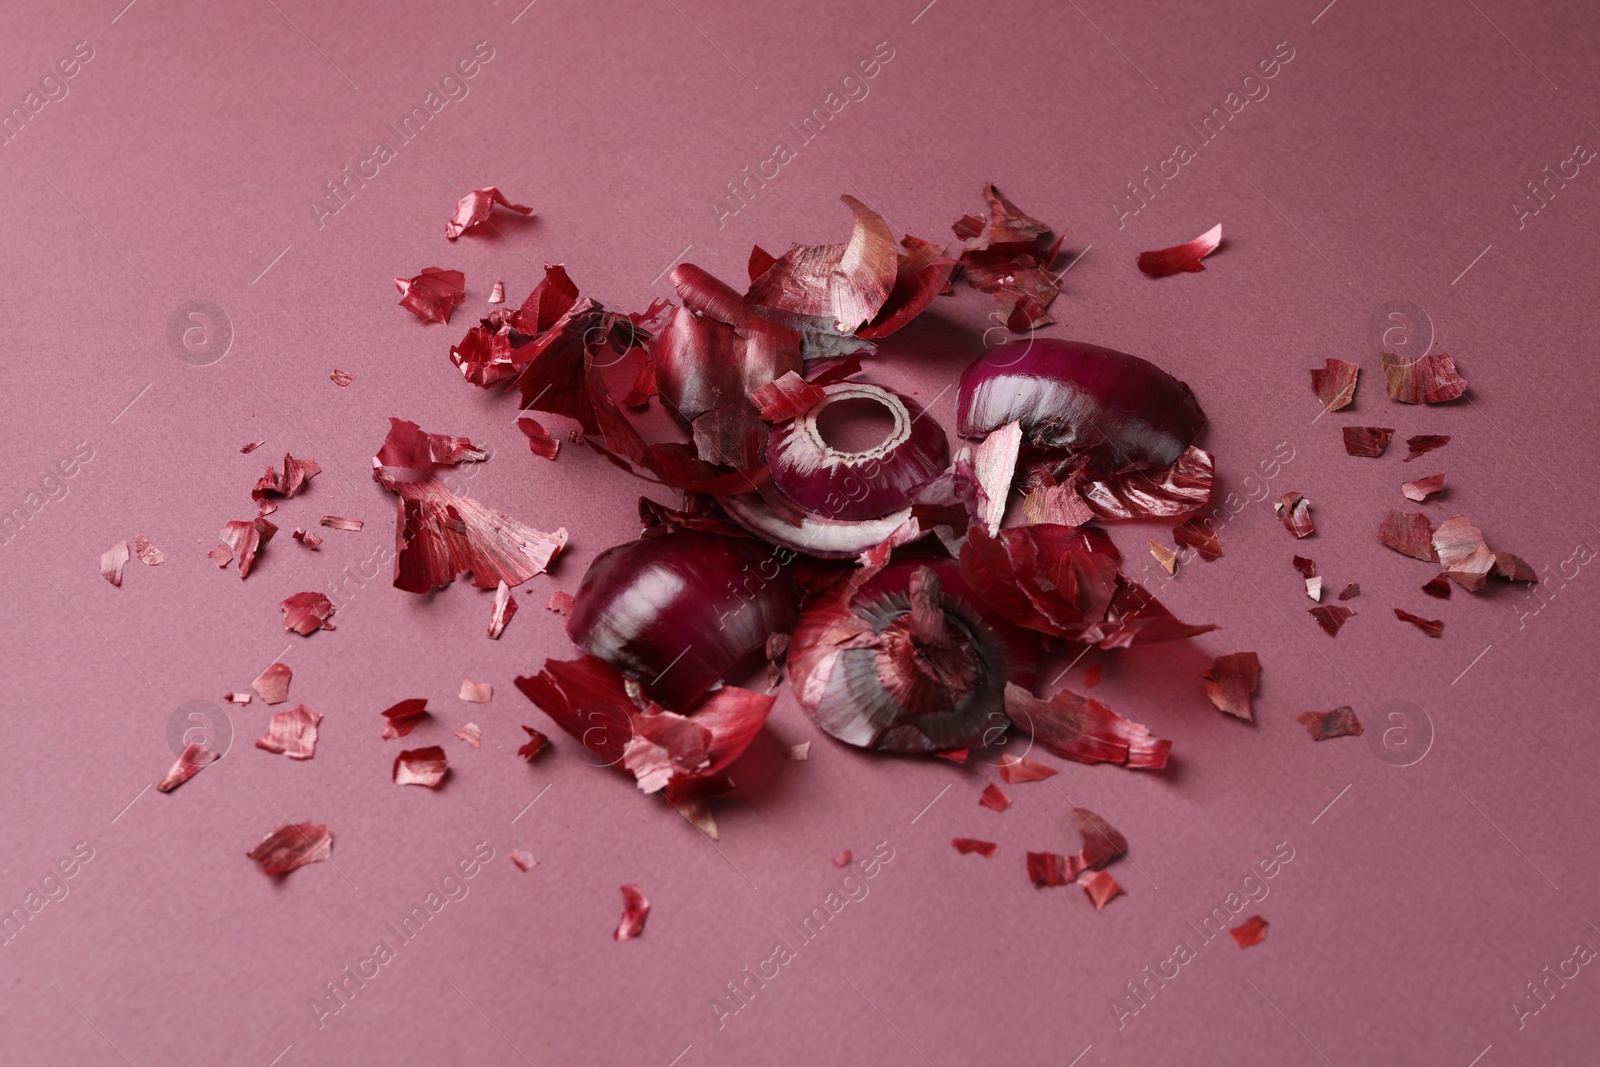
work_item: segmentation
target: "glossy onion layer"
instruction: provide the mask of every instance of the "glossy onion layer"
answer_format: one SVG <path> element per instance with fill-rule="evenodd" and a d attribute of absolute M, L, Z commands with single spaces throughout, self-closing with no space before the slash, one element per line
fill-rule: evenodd
<path fill-rule="evenodd" d="M 717 498 L 725 513 L 740 526 L 774 545 L 819 559 L 852 559 L 886 540 L 913 514 L 910 507 L 880 518 L 856 521 L 838 521 L 803 513 L 799 527 L 792 524 L 756 494 Z"/>
<path fill-rule="evenodd" d="M 646 694 L 669 708 L 682 708 L 748 656 L 764 649 L 769 634 L 789 631 L 796 616 L 797 591 L 785 567 L 789 553 L 755 541 L 684 530 L 619 545 L 602 552 L 590 566 L 577 591 L 567 625 L 568 635 L 581 649 L 640 682 Z"/>
<path fill-rule="evenodd" d="M 1144 359 L 1088 344 L 1054 339 L 1030 339 L 992 348 L 963 372 L 958 397 L 958 432 L 964 436 L 981 436 L 1015 420 L 1021 422 L 1027 440 L 1042 447 L 1063 449 L 1088 456 L 1096 472 L 1106 473 L 1132 467 L 1166 467 L 1181 455 L 1205 424 L 1205 417 L 1189 386 Z"/>
<path fill-rule="evenodd" d="M 943 430 L 934 419 L 921 418 L 923 412 L 914 402 L 875 385 L 845 381 L 825 387 L 825 397 L 806 412 L 774 428 L 766 450 L 772 479 L 782 493 L 809 514 L 836 521 L 855 521 L 878 518 L 908 506 L 913 493 L 945 471 L 950 465 L 949 445 Z M 866 401 L 878 404 L 893 421 L 883 441 L 862 451 L 841 451 L 827 443 L 818 421 L 830 406 L 843 401 Z"/>

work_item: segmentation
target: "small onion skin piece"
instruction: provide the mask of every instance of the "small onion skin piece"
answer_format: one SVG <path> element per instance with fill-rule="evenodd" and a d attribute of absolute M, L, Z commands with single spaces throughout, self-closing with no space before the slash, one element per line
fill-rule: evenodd
<path fill-rule="evenodd" d="M 958 398 L 958 432 L 965 437 L 982 436 L 1014 420 L 1021 421 L 1026 439 L 1039 447 L 1063 449 L 1088 455 L 1097 472 L 1108 473 L 1135 466 L 1166 467 L 1178 458 L 1206 424 L 1203 412 L 1189 386 L 1144 359 L 1088 344 L 1057 339 L 1037 338 L 992 348 L 962 372 Z"/>
<path fill-rule="evenodd" d="M 824 399 L 804 413 L 775 427 L 768 444 L 767 456 L 773 483 L 792 501 L 811 515 L 832 520 L 855 521 L 879 518 L 909 506 L 914 491 L 941 475 L 950 465 L 950 449 L 943 430 L 935 420 L 922 418 L 923 410 L 907 398 L 868 383 L 841 382 L 826 386 Z M 860 400 L 877 402 L 895 421 L 886 438 L 873 448 L 856 452 L 837 451 L 825 443 L 816 421 L 834 402 Z"/>
<path fill-rule="evenodd" d="M 878 751 L 929 754 L 992 743 L 1007 679 L 1030 685 L 1040 652 L 1035 638 L 990 612 L 969 589 L 955 560 L 903 560 L 889 565 L 858 588 L 837 586 L 810 602 L 797 623 L 789 649 L 788 670 L 795 693 L 803 709 L 823 731 L 846 743 Z M 945 624 L 961 652 L 955 673 L 964 675 L 965 692 L 948 707 L 906 706 L 890 691 L 889 683 L 908 676 L 923 656 L 905 654 L 906 629 L 912 622 L 912 581 L 926 568 L 939 582 L 938 601 Z"/>
<path fill-rule="evenodd" d="M 646 695 L 670 708 L 684 707 L 745 658 L 764 651 L 768 634 L 790 631 L 796 615 L 798 594 L 785 565 L 793 555 L 756 541 L 680 529 L 617 546 L 600 553 L 591 564 L 575 595 L 566 631 L 577 646 L 626 675 L 639 680 Z"/>

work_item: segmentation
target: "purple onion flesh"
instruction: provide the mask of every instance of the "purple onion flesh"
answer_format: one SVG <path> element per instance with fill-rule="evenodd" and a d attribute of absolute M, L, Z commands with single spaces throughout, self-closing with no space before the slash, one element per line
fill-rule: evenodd
<path fill-rule="evenodd" d="M 568 635 L 581 649 L 640 682 L 646 695 L 670 708 L 682 708 L 739 663 L 764 648 L 769 634 L 790 631 L 796 615 L 797 592 L 786 566 L 792 554 L 755 541 L 681 529 L 619 545 L 602 552 L 592 562 L 577 591 L 567 625 Z"/>
<path fill-rule="evenodd" d="M 1144 359 L 1088 344 L 1054 339 L 1033 339 L 990 349 L 962 373 L 958 398 L 958 432 L 963 436 L 982 436 L 1014 420 L 1021 422 L 1025 437 L 1033 445 L 1085 455 L 1097 472 L 1108 473 L 1132 467 L 1167 467 L 1182 454 L 1205 424 L 1205 417 L 1189 386 Z"/>

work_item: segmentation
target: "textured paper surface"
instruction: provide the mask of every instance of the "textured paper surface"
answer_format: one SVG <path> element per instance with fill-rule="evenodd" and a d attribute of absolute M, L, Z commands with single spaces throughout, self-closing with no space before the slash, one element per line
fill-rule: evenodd
<path fill-rule="evenodd" d="M 1323 2 L 1194 4 L 720 3 L 224 4 L 112 1 L 7 12 L 0 103 L 19 106 L 80 40 L 93 52 L 0 147 L 4 191 L 0 505 L 26 514 L 1 548 L 8 772 L 0 785 L 0 904 L 16 906 L 82 841 L 93 856 L 4 941 L 0 1060 L 13 1064 L 766 1063 L 1576 1063 L 1593 1055 L 1599 974 L 1566 962 L 1579 942 L 1597 947 L 1591 663 L 1599 577 L 1572 560 L 1594 542 L 1595 163 L 1535 200 L 1525 186 L 1598 140 L 1593 73 L 1600 19 L 1584 5 Z M 1065 226 L 1071 266 L 1049 331 L 1150 357 L 1191 383 L 1206 409 L 1222 489 L 1254 500 L 1222 528 L 1226 558 L 1187 565 L 1160 593 L 1179 616 L 1224 627 L 1192 643 L 1108 656 L 1098 698 L 1176 744 L 1168 774 L 1069 765 L 997 816 L 975 803 L 993 768 L 867 757 L 817 736 L 786 693 L 745 766 L 717 845 L 562 738 L 531 767 L 514 756 L 524 722 L 555 733 L 510 683 L 568 645 L 546 598 L 574 587 L 593 554 L 636 533 L 639 484 L 580 447 L 550 463 L 529 454 L 509 399 L 467 387 L 446 358 L 500 276 L 519 301 L 549 262 L 564 262 L 583 292 L 628 309 L 670 292 L 663 271 L 685 257 L 736 283 L 752 246 L 843 239 L 846 191 L 883 210 L 897 230 L 941 240 L 990 178 L 1034 216 Z M 498 643 L 484 638 L 492 596 L 461 584 L 427 598 L 397 593 L 370 563 L 392 541 L 394 500 L 369 478 L 391 414 L 492 447 L 470 493 L 536 527 L 573 533 L 560 565 L 517 591 L 523 607 Z M 1418 593 L 1429 568 L 1378 546 L 1374 531 L 1407 479 L 1448 471 L 1429 515 L 1470 514 L 1490 540 L 1555 573 L 1542 606 L 1511 587 L 1436 603 Z M 295 764 L 253 749 L 271 709 L 228 705 L 232 750 L 170 796 L 154 793 L 192 700 L 221 704 L 279 657 L 295 671 L 290 698 L 324 715 L 315 760 Z M 984 347 L 990 300 L 966 291 L 887 344 L 871 378 L 912 392 L 949 425 L 954 375 Z M 1077 889 L 1033 890 L 1023 871 L 1026 850 L 1073 851 L 1072 804 L 1100 811 L 1131 840 L 1121 897 L 1097 914 Z M 248 487 L 286 451 L 318 460 L 324 473 L 271 517 L 281 528 L 246 582 L 206 559 L 222 522 L 254 515 Z M 1371 324 L 1396 347 L 1450 351 L 1471 384 L 1470 404 L 1406 409 L 1384 399 Z M 1278 847 L 1294 855 L 1230 923 L 1261 913 L 1272 933 L 1247 953 L 1191 929 Z M 243 854 L 282 821 L 327 823 L 333 858 L 272 883 Z M 1214 655 L 1249 649 L 1264 663 L 1253 729 L 1210 708 L 1199 676 Z M 433 265 L 466 272 L 468 299 L 449 326 L 424 326 L 400 308 L 391 282 Z M 1345 422 L 1453 435 L 1450 446 L 1411 465 L 1344 455 Z M 460 193 L 493 183 L 538 214 L 448 243 L 442 230 Z M 1333 640 L 1312 623 L 1292 554 L 1312 555 L 1331 590 L 1359 580 L 1358 616 Z M 1202 273 L 1152 281 L 1135 269 L 1137 253 L 1189 240 L 1220 220 L 1226 240 Z M 809 943 L 791 929 L 841 885 L 834 854 L 894 857 Z M 483 841 L 495 855 L 408 944 L 389 930 Z M 1332 355 L 1363 363 L 1356 405 L 1321 419 L 1306 371 Z M 388 772 L 398 748 L 438 743 L 453 767 L 440 791 L 395 788 Z M 284 634 L 278 601 L 309 589 L 339 590 L 336 633 Z M 105 548 L 142 532 L 168 557 L 111 587 L 96 570 Z M 1294 714 L 1351 704 L 1369 735 L 1313 745 Z M 1391 700 L 1425 709 L 1432 748 L 1410 767 L 1385 712 Z M 403 742 L 380 742 L 382 708 L 426 696 L 435 718 Z M 394 954 L 320 1021 L 312 1005 L 383 940 Z M 1318 533 L 1292 543 L 1269 503 L 1291 489 L 1309 496 Z M 653 905 L 640 939 L 611 940 L 629 882 Z M 1126 184 L 1160 172 L 1180 141 L 1196 151 L 1134 214 Z M 327 513 L 366 520 L 309 552 L 289 534 Z M 794 154 L 739 204 L 713 200 L 763 166 L 781 140 Z M 432 92 L 446 103 L 407 144 L 390 129 Z M 493 56 L 448 97 L 439 82 L 482 41 Z M 1393 619 L 1395 605 L 1447 620 L 1438 642 Z M 808 144 L 792 127 L 862 88 Z M 341 208 L 320 218 L 310 204 L 350 167 Z M 494 684 L 488 707 L 455 699 L 463 675 Z M 752 978 L 782 939 L 795 954 L 762 987 Z M 999 841 L 996 858 L 957 855 L 953 836 Z M 1144 529 L 1116 535 L 1153 580 Z M 1294 456 L 1271 481 L 1247 477 L 1281 447 Z M 1158 975 L 1181 938 L 1195 953 L 1163 986 Z M 1525 985 L 1568 972 L 1538 1013 Z M 449 736 L 470 718 L 484 729 L 479 752 Z M 1217 107 L 1228 119 L 1208 144 L 1192 129 Z M 81 444 L 75 476 L 40 485 Z M 1243 82 L 1282 47 L 1275 78 Z M 842 85 L 878 52 L 875 78 Z"/>

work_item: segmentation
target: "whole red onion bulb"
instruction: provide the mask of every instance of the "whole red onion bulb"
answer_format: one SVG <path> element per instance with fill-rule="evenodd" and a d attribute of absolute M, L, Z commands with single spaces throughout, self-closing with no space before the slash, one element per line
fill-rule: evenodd
<path fill-rule="evenodd" d="M 765 648 L 768 635 L 790 631 L 796 615 L 797 591 L 786 567 L 794 553 L 753 540 L 680 529 L 612 547 L 595 557 L 578 588 L 567 624 L 568 635 L 580 648 L 639 682 L 646 695 L 671 709 L 684 707 L 742 661 Z"/>

